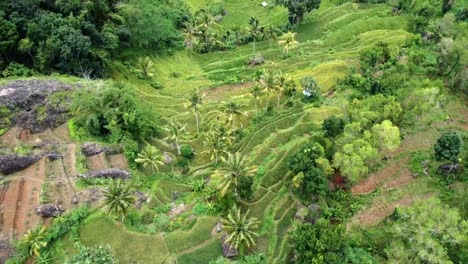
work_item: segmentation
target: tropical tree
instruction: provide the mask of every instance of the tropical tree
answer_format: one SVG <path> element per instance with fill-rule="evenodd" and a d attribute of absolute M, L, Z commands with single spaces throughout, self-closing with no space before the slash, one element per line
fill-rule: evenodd
<path fill-rule="evenodd" d="M 321 0 L 278 0 L 277 3 L 282 5 L 288 9 L 289 14 L 288 19 L 290 24 L 300 24 L 304 16 L 304 15 L 308 13 L 314 9 L 318 9 L 320 6 Z"/>
<path fill-rule="evenodd" d="M 227 153 L 225 149 L 226 147 L 226 139 L 223 132 L 219 130 L 214 129 L 209 131 L 206 135 L 204 139 L 204 145 L 207 146 L 207 150 L 206 150 L 201 153 L 206 153 L 210 155 L 210 158 L 212 162 L 214 160 L 216 164 L 218 163 L 219 159 L 220 156 Z"/>
<path fill-rule="evenodd" d="M 290 31 L 288 33 L 284 34 L 281 38 L 278 43 L 283 46 L 283 52 L 287 55 L 289 54 L 289 50 L 297 46 L 299 42 L 295 40 L 295 35 L 297 34 Z"/>
<path fill-rule="evenodd" d="M 107 189 L 103 191 L 104 200 L 103 205 L 107 207 L 108 212 L 118 217 L 120 217 L 122 222 L 123 222 L 126 215 L 131 205 L 135 202 L 135 198 L 133 194 L 132 187 L 131 185 L 122 183 L 121 179 L 111 181 L 110 185 Z"/>
<path fill-rule="evenodd" d="M 383 149 L 394 150 L 399 146 L 400 142 L 400 132 L 398 127 L 393 125 L 390 120 L 385 120 L 380 124 L 376 124 L 372 127 L 371 132 L 374 145 L 379 151 Z"/>
<path fill-rule="evenodd" d="M 437 160 L 448 160 L 456 162 L 463 148 L 463 141 L 461 136 L 459 132 L 452 131 L 444 132 L 434 145 L 435 156 Z"/>
<path fill-rule="evenodd" d="M 293 83 L 290 77 L 281 73 L 280 73 L 275 76 L 275 90 L 277 98 L 277 105 L 278 109 L 280 105 L 280 98 L 282 93 Z"/>
<path fill-rule="evenodd" d="M 269 47 L 271 48 L 272 47 L 272 43 L 276 41 L 280 33 L 281 33 L 280 30 L 276 27 L 270 25 L 265 31 L 264 34 L 264 39 L 268 39 L 269 43 Z"/>
<path fill-rule="evenodd" d="M 270 93 L 275 90 L 275 76 L 272 72 L 268 71 L 266 71 L 261 75 L 260 79 L 260 83 L 263 87 L 267 96 L 266 105 L 266 111 L 268 111 L 269 97 Z"/>
<path fill-rule="evenodd" d="M 201 95 L 197 89 L 193 89 L 189 94 L 190 95 L 186 98 L 189 102 L 187 106 L 191 108 L 195 115 L 196 121 L 197 134 L 199 134 L 199 107 L 203 102 L 203 95 Z"/>
<path fill-rule="evenodd" d="M 150 167 L 153 173 L 159 171 L 159 166 L 165 165 L 164 164 L 164 158 L 161 152 L 155 147 L 151 145 L 148 145 L 140 152 L 135 160 L 136 163 L 141 164 L 144 168 L 149 167 Z"/>
<path fill-rule="evenodd" d="M 185 47 L 193 51 L 193 47 L 198 41 L 197 37 L 200 33 L 200 32 L 196 26 L 191 23 L 184 23 L 184 28 L 182 34 L 182 35 L 184 38 L 184 43 Z"/>
<path fill-rule="evenodd" d="M 210 41 L 208 41 L 209 35 L 209 26 L 215 22 L 213 16 L 208 12 L 204 11 L 200 13 L 197 18 L 196 21 L 198 24 L 198 28 L 201 28 L 201 30 L 204 36 L 204 41 L 206 44 Z"/>
<path fill-rule="evenodd" d="M 186 124 L 182 124 L 179 122 L 175 120 L 170 120 L 165 128 L 165 130 L 170 134 L 164 139 L 168 140 L 172 140 L 175 144 L 177 149 L 178 154 L 180 155 L 180 147 L 179 140 L 184 137 L 187 133 L 186 132 Z"/>
<path fill-rule="evenodd" d="M 236 154 L 229 153 L 227 159 L 223 157 L 221 159 L 222 163 L 220 168 L 215 172 L 215 176 L 221 177 L 220 184 L 219 182 L 218 188 L 222 197 L 226 196 L 228 193 L 234 189 L 234 195 L 237 196 L 238 194 L 238 185 L 241 177 L 249 177 L 253 176 L 256 170 L 255 166 L 248 166 L 246 158 L 238 152 L 234 153 Z"/>
<path fill-rule="evenodd" d="M 238 117 L 243 115 L 244 114 L 241 110 L 241 109 L 243 106 L 244 105 L 239 103 L 232 101 L 228 102 L 224 102 L 222 109 L 223 113 L 227 116 L 227 120 L 229 123 L 231 127 L 231 131 L 234 131 L 235 125 L 235 119 Z"/>
<path fill-rule="evenodd" d="M 249 210 L 244 214 L 242 214 L 240 209 L 234 208 L 223 222 L 223 230 L 227 232 L 227 237 L 225 241 L 227 243 L 238 250 L 243 254 L 244 250 L 249 248 L 255 245 L 255 238 L 258 237 L 258 233 L 256 231 L 259 225 L 259 221 L 255 218 L 249 217 Z"/>
<path fill-rule="evenodd" d="M 147 78 L 147 79 L 152 77 L 153 75 L 153 74 L 149 72 L 150 68 L 154 65 L 153 64 L 152 60 L 148 57 L 140 57 L 138 60 L 138 66 L 144 77 Z"/>
<path fill-rule="evenodd" d="M 256 52 L 255 47 L 257 37 L 262 33 L 263 29 L 263 27 L 261 27 L 258 18 L 254 17 L 252 17 L 249 19 L 249 23 L 250 27 L 249 26 L 248 30 L 252 37 L 253 41 L 253 53 L 255 53 Z"/>
<path fill-rule="evenodd" d="M 250 88 L 250 92 L 253 98 L 254 98 L 255 107 L 255 111 L 256 117 L 258 113 L 258 109 L 257 102 L 259 97 L 263 94 L 263 90 L 262 89 L 259 85 L 256 85 Z"/>
<path fill-rule="evenodd" d="M 25 234 L 24 241 L 28 249 L 29 255 L 32 256 L 38 257 L 41 253 L 42 249 L 44 249 L 47 245 L 46 239 L 45 237 L 46 227 L 41 227 L 43 228 L 37 228 L 33 230 L 30 230 Z"/>

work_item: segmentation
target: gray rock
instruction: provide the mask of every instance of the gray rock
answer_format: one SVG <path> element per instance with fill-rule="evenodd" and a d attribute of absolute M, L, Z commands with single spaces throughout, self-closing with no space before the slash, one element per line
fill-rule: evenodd
<path fill-rule="evenodd" d="M 62 158 L 65 156 L 62 153 L 54 151 L 47 151 L 49 152 L 44 152 L 42 155 L 46 157 L 51 161 L 57 160 Z"/>
<path fill-rule="evenodd" d="M 262 64 L 265 63 L 265 59 L 263 55 L 262 54 L 258 54 L 249 59 L 248 63 L 250 67 L 254 67 Z"/>
<path fill-rule="evenodd" d="M 128 171 L 120 169 L 114 168 L 109 168 L 111 169 L 107 169 L 101 170 L 88 172 L 83 175 L 79 175 L 83 178 L 103 178 L 122 179 L 128 179 L 132 177 L 132 176 Z"/>
<path fill-rule="evenodd" d="M 461 171 L 462 171 L 463 168 L 460 163 L 446 163 L 448 164 L 444 164 L 438 167 L 439 172 L 443 173 L 446 175 L 452 174 L 453 173 L 457 173 Z"/>
<path fill-rule="evenodd" d="M 223 256 L 227 258 L 231 258 L 239 255 L 239 254 L 238 250 L 226 242 L 227 236 L 227 234 L 225 233 L 221 236 L 222 248 Z"/>
<path fill-rule="evenodd" d="M 15 154 L 7 154 L 9 155 L 4 155 L 0 156 L 0 173 L 7 175 L 15 172 L 20 171 L 30 166 L 41 159 L 41 155 L 34 155 L 22 156 Z"/>
<path fill-rule="evenodd" d="M 81 147 L 82 153 L 87 157 L 89 157 L 97 155 L 103 152 L 104 152 L 108 155 L 114 155 L 119 154 L 123 152 L 123 149 L 121 145 L 103 146 L 100 145 L 96 143 L 90 142 L 85 142 Z"/>
<path fill-rule="evenodd" d="M 4 85 L 0 86 L 0 105 L 3 105 L 9 109 L 11 113 L 10 121 L 12 126 L 16 125 L 23 129 L 27 129 L 34 133 L 38 133 L 50 128 L 55 128 L 66 122 L 70 116 L 68 111 L 71 101 L 70 96 L 63 96 L 53 102 L 49 101 L 49 96 L 58 92 L 73 90 L 73 87 L 58 81 L 50 80 L 40 80 L 34 79 L 32 80 L 19 80 L 10 82 Z"/>
<path fill-rule="evenodd" d="M 60 215 L 64 210 L 61 206 L 58 206 L 54 204 L 42 204 L 44 205 L 40 205 L 35 208 L 35 213 L 40 216 L 48 218 L 51 217 L 56 217 Z"/>

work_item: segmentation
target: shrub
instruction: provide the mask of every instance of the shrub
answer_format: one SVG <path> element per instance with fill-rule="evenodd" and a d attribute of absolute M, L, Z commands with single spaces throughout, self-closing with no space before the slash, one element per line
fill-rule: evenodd
<path fill-rule="evenodd" d="M 463 141 L 461 136 L 459 132 L 451 131 L 447 132 L 444 132 L 434 145 L 435 156 L 437 160 L 448 160 L 456 162 L 461 151 L 463 147 Z"/>
<path fill-rule="evenodd" d="M 182 145 L 180 151 L 181 149 L 181 154 L 185 159 L 189 159 L 189 160 L 193 158 L 194 156 L 194 151 L 192 147 L 192 146 L 185 144 L 186 145 Z"/>
<path fill-rule="evenodd" d="M 316 164 L 315 160 L 319 158 L 324 156 L 324 148 L 318 143 L 307 143 L 289 157 L 289 166 L 290 170 L 296 174 L 300 172 L 304 172 L 309 170 L 315 168 Z"/>
<path fill-rule="evenodd" d="M 21 64 L 13 62 L 12 62 L 3 70 L 2 75 L 7 78 L 10 77 L 28 77 L 34 75 L 35 73 L 34 71 Z"/>
<path fill-rule="evenodd" d="M 72 257 L 69 263 L 72 264 L 81 264 L 85 263 L 102 264 L 112 264 L 117 263 L 114 261 L 114 257 L 111 251 L 109 246 L 105 247 L 99 246 L 90 247 L 86 247 L 82 246 L 78 254 Z"/>
<path fill-rule="evenodd" d="M 345 124 L 344 120 L 335 116 L 330 116 L 330 117 L 324 120 L 322 128 L 324 131 L 325 136 L 331 138 L 335 138 L 335 137 L 343 132 Z"/>

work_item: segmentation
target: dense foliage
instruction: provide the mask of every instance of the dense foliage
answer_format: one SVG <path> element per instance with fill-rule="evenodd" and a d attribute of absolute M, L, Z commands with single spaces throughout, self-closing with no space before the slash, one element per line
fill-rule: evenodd
<path fill-rule="evenodd" d="M 441 160 L 457 161 L 459 155 L 461 151 L 463 146 L 463 142 L 460 133 L 454 132 L 444 132 L 441 136 L 437 141 L 434 146 L 435 154 L 436 159 Z"/>
<path fill-rule="evenodd" d="M 70 259 L 70 264 L 107 264 L 112 264 L 116 263 L 114 259 L 113 255 L 109 247 L 96 246 L 94 247 L 86 247 L 82 246 L 77 254 Z"/>

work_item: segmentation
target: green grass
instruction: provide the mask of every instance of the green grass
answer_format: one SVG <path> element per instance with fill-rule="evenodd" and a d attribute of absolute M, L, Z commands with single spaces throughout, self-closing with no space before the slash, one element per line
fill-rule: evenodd
<path fill-rule="evenodd" d="M 135 263 L 136 259 L 140 263 L 164 263 L 165 259 L 169 256 L 169 251 L 164 240 L 164 238 L 158 235 L 148 235 L 127 231 L 121 223 L 116 223 L 111 219 L 105 216 L 97 216 L 89 219 L 81 226 L 79 232 L 82 242 L 86 245 L 108 245 L 114 250 L 117 260 L 121 263 Z"/>
<path fill-rule="evenodd" d="M 213 260 L 217 259 L 220 256 L 222 256 L 222 249 L 220 239 L 215 239 L 207 245 L 203 247 L 197 249 L 191 252 L 184 254 L 177 258 L 178 262 L 178 263 L 182 264 L 203 263 L 208 263 Z"/>
<path fill-rule="evenodd" d="M 200 217 L 191 230 L 185 231 L 177 231 L 167 234 L 165 237 L 166 242 L 170 252 L 175 253 L 180 251 L 197 245 L 211 238 L 211 232 L 218 220 L 216 217 Z"/>

